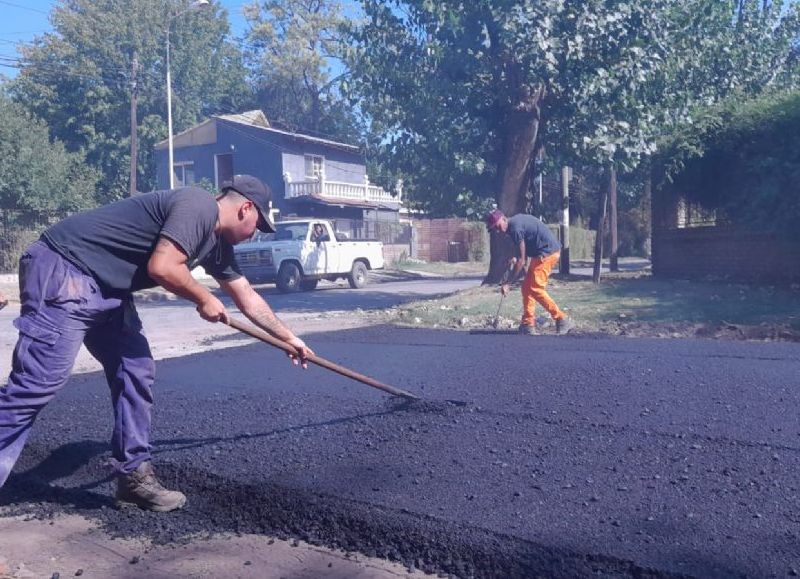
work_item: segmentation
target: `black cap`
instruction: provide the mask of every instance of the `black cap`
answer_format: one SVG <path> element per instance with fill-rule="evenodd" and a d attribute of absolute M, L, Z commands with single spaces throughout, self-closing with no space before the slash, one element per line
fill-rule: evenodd
<path fill-rule="evenodd" d="M 272 195 L 270 188 L 257 178 L 250 175 L 242 174 L 236 175 L 230 180 L 223 182 L 221 189 L 223 193 L 229 190 L 234 190 L 253 203 L 259 214 L 260 218 L 257 226 L 262 232 L 271 233 L 275 232 L 275 226 L 271 218 L 270 210 Z"/>

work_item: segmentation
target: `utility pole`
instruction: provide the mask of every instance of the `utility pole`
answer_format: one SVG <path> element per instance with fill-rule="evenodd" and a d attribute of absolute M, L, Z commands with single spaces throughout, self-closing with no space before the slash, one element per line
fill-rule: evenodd
<path fill-rule="evenodd" d="M 561 241 L 562 246 L 559 269 L 560 273 L 567 275 L 570 273 L 570 247 L 569 224 L 569 183 L 571 179 L 572 170 L 568 165 L 562 168 L 562 205 L 560 231 Z"/>
<path fill-rule="evenodd" d="M 132 61 L 131 94 L 131 107 L 130 114 L 131 136 L 130 167 L 129 196 L 132 197 L 137 193 L 137 178 L 138 156 L 138 135 L 137 108 L 138 86 L 137 76 L 138 62 L 138 51 L 134 49 Z"/>
<path fill-rule="evenodd" d="M 610 271 L 614 272 L 619 271 L 618 262 L 618 213 L 617 209 L 618 205 L 617 200 L 617 179 L 616 168 L 612 165 L 610 169 L 609 198 L 609 210 L 610 240 L 611 244 L 610 253 Z"/>
<path fill-rule="evenodd" d="M 601 184 L 601 196 L 600 205 L 598 213 L 598 219 L 595 243 L 593 275 L 592 279 L 595 284 L 600 282 L 603 251 L 603 241 L 607 211 L 610 184 L 611 180 L 611 173 L 609 169 L 608 175 L 609 179 L 608 183 Z"/>

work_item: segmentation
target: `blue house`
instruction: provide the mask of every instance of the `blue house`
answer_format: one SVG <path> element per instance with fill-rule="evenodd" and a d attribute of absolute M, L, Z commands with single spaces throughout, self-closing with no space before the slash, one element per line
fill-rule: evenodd
<path fill-rule="evenodd" d="M 397 222 L 402 198 L 369 183 L 364 157 L 356 146 L 273 128 L 262 111 L 256 110 L 239 114 L 215 116 L 173 137 L 174 181 L 176 187 L 200 182 L 217 188 L 234 174 L 254 174 L 273 190 L 273 209 L 281 216 L 317 217 L 331 219 L 366 220 L 373 222 Z M 167 140 L 156 143 L 157 184 L 159 189 L 169 188 Z"/>

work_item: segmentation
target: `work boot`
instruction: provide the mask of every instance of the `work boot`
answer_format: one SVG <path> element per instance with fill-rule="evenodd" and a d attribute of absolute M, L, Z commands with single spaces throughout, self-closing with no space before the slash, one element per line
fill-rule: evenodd
<path fill-rule="evenodd" d="M 564 335 L 574 329 L 575 325 L 571 318 L 565 317 L 560 319 L 556 320 L 556 333 L 559 335 Z"/>
<path fill-rule="evenodd" d="M 119 474 L 117 481 L 117 489 L 116 498 L 118 506 L 123 506 L 127 504 L 132 504 L 144 509 L 159 512 L 166 512 L 181 508 L 186 503 L 186 497 L 182 492 L 165 489 L 157 479 L 151 462 L 144 462 L 136 470 L 129 474 Z"/>
<path fill-rule="evenodd" d="M 538 333 L 535 326 L 526 324 L 520 324 L 519 329 L 519 333 L 525 335 L 538 335 Z"/>

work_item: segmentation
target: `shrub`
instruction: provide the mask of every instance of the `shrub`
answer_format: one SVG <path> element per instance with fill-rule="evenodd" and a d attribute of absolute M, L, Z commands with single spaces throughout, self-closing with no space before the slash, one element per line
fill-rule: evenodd
<path fill-rule="evenodd" d="M 800 91 L 769 95 L 743 103 L 734 102 L 702 112 L 694 125 L 673 135 L 666 141 L 656 163 L 665 179 L 660 185 L 663 190 L 697 204 L 708 210 L 716 210 L 718 218 L 741 225 L 800 236 L 800 229 L 796 225 L 800 219 Z"/>

